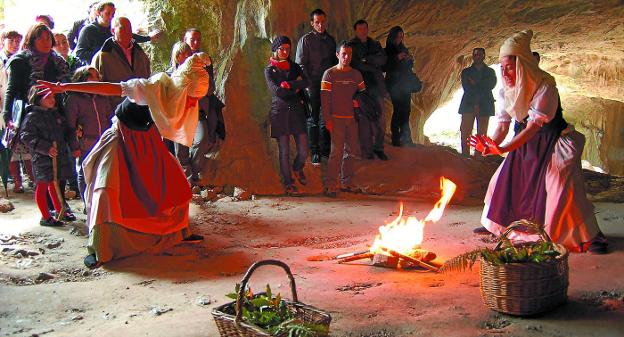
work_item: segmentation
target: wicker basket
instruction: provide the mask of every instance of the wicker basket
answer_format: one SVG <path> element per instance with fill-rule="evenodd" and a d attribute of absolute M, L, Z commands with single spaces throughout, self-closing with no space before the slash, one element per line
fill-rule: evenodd
<path fill-rule="evenodd" d="M 482 299 L 485 305 L 496 311 L 512 315 L 527 316 L 547 312 L 566 302 L 567 298 L 568 278 L 568 250 L 560 244 L 554 244 L 554 248 L 561 254 L 554 259 L 544 263 L 515 263 L 495 265 L 480 257 L 480 290 Z M 507 238 L 508 234 L 522 225 L 514 223 L 500 237 Z M 542 229 L 538 234 L 543 241 L 552 242 L 550 238 Z M 495 249 L 500 249 L 503 241 L 502 239 Z"/>
<path fill-rule="evenodd" d="M 248 269 L 242 280 L 236 301 L 228 303 L 213 309 L 212 313 L 219 331 L 221 337 L 267 337 L 272 336 L 265 330 L 257 326 L 242 321 L 242 311 L 241 309 L 243 297 L 249 280 L 253 272 L 260 266 L 271 265 L 279 266 L 285 271 L 289 278 L 292 297 L 292 301 L 282 299 L 287 308 L 298 318 L 307 323 L 322 325 L 326 326 L 328 331 L 331 320 L 331 316 L 327 313 L 311 306 L 298 302 L 295 282 L 289 267 L 285 263 L 275 260 L 263 260 L 255 263 Z M 279 334 L 278 337 L 287 336 L 284 334 Z"/>

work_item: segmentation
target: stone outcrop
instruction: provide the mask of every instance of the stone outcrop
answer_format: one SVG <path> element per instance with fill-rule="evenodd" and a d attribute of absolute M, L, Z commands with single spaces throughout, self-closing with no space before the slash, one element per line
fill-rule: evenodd
<path fill-rule="evenodd" d="M 224 112 L 228 135 L 216 164 L 206 171 L 207 178 L 214 185 L 234 185 L 244 187 L 254 194 L 282 193 L 277 166 L 277 148 L 269 136 L 268 115 L 270 98 L 262 73 L 270 53 L 270 37 L 284 33 L 295 41 L 310 28 L 308 13 L 316 7 L 323 8 L 328 14 L 329 32 L 339 40 L 352 37 L 352 23 L 362 17 L 369 21 L 370 35 L 384 44 L 387 32 L 392 26 L 401 25 L 406 32 L 406 44 L 416 57 L 415 70 L 425 83 L 424 91 L 414 96 L 411 121 L 414 139 L 421 143 L 427 143 L 422 129 L 426 120 L 436 108 L 449 99 L 460 85 L 459 72 L 470 63 L 471 48 L 481 46 L 487 49 L 486 63 L 496 63 L 500 43 L 515 31 L 530 28 L 536 32 L 532 48 L 542 54 L 542 67 L 554 75 L 559 84 L 566 116 L 588 138 L 584 158 L 613 174 L 624 174 L 624 148 L 622 112 L 624 101 L 624 8 L 621 1 L 554 0 L 539 2 L 486 0 L 482 1 L 441 0 L 437 1 L 373 0 L 358 1 L 220 0 L 144 0 L 151 24 L 169 32 L 160 45 L 150 51 L 158 71 L 164 69 L 169 61 L 169 47 L 181 37 L 187 27 L 198 27 L 203 33 L 202 47 L 211 54 L 216 64 L 217 92 L 227 105 Z M 308 187 L 310 192 L 319 192 L 321 179 L 320 170 L 308 167 L 306 171 L 311 181 Z M 442 150 L 432 147 L 434 155 L 422 157 L 422 165 L 445 165 L 449 162 L 427 163 Z M 465 160 L 451 161 L 460 166 L 450 169 L 465 172 Z M 406 175 L 410 172 L 396 172 Z"/>

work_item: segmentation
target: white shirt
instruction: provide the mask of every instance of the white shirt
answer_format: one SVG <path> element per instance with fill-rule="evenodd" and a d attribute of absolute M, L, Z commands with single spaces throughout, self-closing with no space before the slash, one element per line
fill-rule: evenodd
<path fill-rule="evenodd" d="M 558 106 L 559 101 L 558 98 L 559 97 L 557 87 L 550 85 L 541 85 L 537 90 L 534 95 L 529 106 L 528 116 L 528 120 L 533 122 L 541 126 L 551 121 L 555 116 Z M 501 103 L 497 108 L 495 116 L 498 122 L 511 122 L 512 118 L 505 110 L 504 105 L 504 92 L 501 87 L 497 101 Z"/>

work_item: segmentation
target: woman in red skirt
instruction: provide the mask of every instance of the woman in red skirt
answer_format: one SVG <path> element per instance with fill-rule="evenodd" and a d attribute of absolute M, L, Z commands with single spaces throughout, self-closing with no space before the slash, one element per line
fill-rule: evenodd
<path fill-rule="evenodd" d="M 170 76 L 162 72 L 147 79 L 134 79 L 119 83 L 92 82 L 72 83 L 53 83 L 41 81 L 39 86 L 48 94 L 71 91 L 113 96 L 126 96 L 125 100 L 115 109 L 116 121 L 101 137 L 83 163 L 86 185 L 87 220 L 90 231 L 88 250 L 89 254 L 84 261 L 89 268 L 111 260 L 142 253 L 158 253 L 183 241 L 200 241 L 202 236 L 190 234 L 188 216 L 191 193 L 190 187 L 178 162 L 167 150 L 161 137 L 190 146 L 196 129 L 198 109 L 197 102 L 208 90 L 208 75 L 205 69 L 208 58 L 202 53 L 191 56 Z"/>

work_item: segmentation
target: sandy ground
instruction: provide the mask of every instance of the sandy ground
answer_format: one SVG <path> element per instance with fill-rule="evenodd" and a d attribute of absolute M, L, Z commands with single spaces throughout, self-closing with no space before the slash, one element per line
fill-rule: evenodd
<path fill-rule="evenodd" d="M 531 318 L 520 318 L 495 313 L 484 306 L 480 300 L 478 268 L 464 273 L 438 274 L 416 270 L 400 271 L 368 266 L 363 262 L 340 266 L 333 261 L 309 261 L 310 257 L 327 256 L 364 249 L 371 243 L 378 226 L 394 218 L 398 209 L 398 201 L 349 195 L 336 199 L 316 197 L 294 198 L 260 198 L 256 200 L 235 202 L 227 198 L 211 203 L 191 206 L 192 228 L 207 237 L 204 243 L 180 245 L 158 256 L 145 255 L 124 259 L 92 271 L 82 267 L 86 240 L 83 215 L 78 221 L 63 228 L 45 228 L 38 225 L 39 214 L 32 200 L 32 192 L 11 199 L 17 210 L 0 215 L 0 334 L 9 336 L 219 336 L 210 309 L 230 301 L 224 295 L 231 291 L 250 264 L 259 259 L 279 259 L 289 264 L 295 276 L 300 301 L 331 312 L 331 336 L 601 336 L 624 336 L 624 204 L 597 203 L 597 214 L 601 227 L 610 240 L 612 252 L 604 256 L 577 254 L 570 256 L 570 275 L 569 302 L 551 313 Z M 439 262 L 475 247 L 493 245 L 486 239 L 472 234 L 471 230 L 478 224 L 481 208 L 451 205 L 440 222 L 427 227 L 423 247 L 437 253 Z M 260 289 L 268 282 L 276 291 L 290 297 L 286 276 L 275 267 L 265 267 L 255 273 L 251 283 L 253 289 Z M 432 206 L 431 202 L 405 204 L 407 213 L 422 218 Z M 72 201 L 73 208 L 82 210 L 81 201 Z"/>

